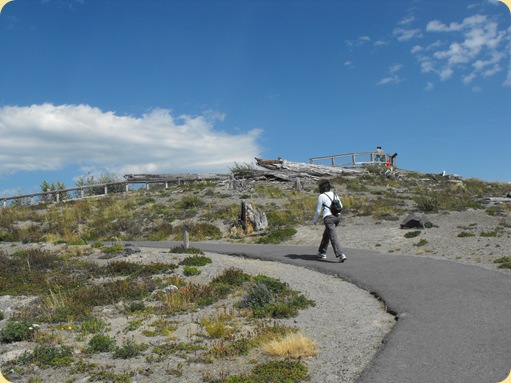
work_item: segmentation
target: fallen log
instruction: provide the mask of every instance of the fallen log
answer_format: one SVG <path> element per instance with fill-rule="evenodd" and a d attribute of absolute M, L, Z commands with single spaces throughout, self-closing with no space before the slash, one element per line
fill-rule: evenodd
<path fill-rule="evenodd" d="M 354 168 L 345 168 L 322 165 L 304 163 L 294 162 L 283 160 L 265 160 L 256 157 L 256 165 L 273 171 L 272 174 L 276 177 L 287 180 L 297 177 L 325 177 L 344 174 L 358 174 L 365 171 L 364 169 Z"/>

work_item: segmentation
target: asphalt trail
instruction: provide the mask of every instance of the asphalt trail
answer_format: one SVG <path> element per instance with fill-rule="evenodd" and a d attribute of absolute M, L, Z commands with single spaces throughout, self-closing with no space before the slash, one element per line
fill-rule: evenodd
<path fill-rule="evenodd" d="M 326 261 L 315 260 L 316 247 L 299 246 L 248 245 L 201 242 L 190 245 L 206 251 L 224 254 L 239 255 L 301 266 L 328 274 L 336 275 L 381 298 L 398 320 L 392 331 L 388 334 L 382 347 L 360 378 L 358 383 L 497 383 L 503 381 L 511 372 L 511 275 L 478 267 L 444 260 L 425 257 L 386 255 L 365 250 L 346 249 L 348 260 L 342 264 L 337 263 L 331 253 Z M 182 244 L 177 242 L 131 242 L 135 246 L 167 248 Z"/>

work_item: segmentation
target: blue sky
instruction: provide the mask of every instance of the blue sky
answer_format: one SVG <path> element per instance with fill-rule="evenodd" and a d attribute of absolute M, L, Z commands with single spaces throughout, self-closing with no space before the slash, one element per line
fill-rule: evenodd
<path fill-rule="evenodd" d="M 447 172 L 490 181 L 511 181 L 508 152 L 511 141 L 511 15 L 508 7 L 496 0 L 463 1 L 459 0 L 335 0 L 15 0 L 6 4 L 0 15 L 0 196 L 37 192 L 42 181 L 60 181 L 72 188 L 77 177 L 106 172 L 121 175 L 133 173 L 226 173 L 234 163 L 254 163 L 254 157 L 277 158 L 307 163 L 310 157 L 372 151 L 379 145 L 389 153 L 398 152 L 397 163 L 400 168 L 435 173 Z"/>

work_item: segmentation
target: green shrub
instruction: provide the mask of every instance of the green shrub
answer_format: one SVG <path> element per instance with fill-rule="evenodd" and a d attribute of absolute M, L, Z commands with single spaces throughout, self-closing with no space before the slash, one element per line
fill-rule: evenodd
<path fill-rule="evenodd" d="M 457 237 L 463 238 L 461 237 L 474 237 L 475 235 L 474 233 L 465 231 L 460 232 L 457 236 Z"/>
<path fill-rule="evenodd" d="M 171 343 L 165 343 L 161 345 L 157 346 L 153 348 L 152 352 L 160 356 L 164 356 L 169 355 L 183 353 L 193 353 L 200 350 L 206 350 L 206 347 L 198 344 L 194 344 L 181 342 L 173 342 Z"/>
<path fill-rule="evenodd" d="M 125 249 L 124 245 L 120 244 L 117 245 L 109 246 L 102 249 L 102 252 L 106 254 L 110 254 L 123 252 Z"/>
<path fill-rule="evenodd" d="M 498 258 L 493 261 L 495 263 L 506 263 L 511 262 L 511 256 L 504 256 L 499 258 Z"/>
<path fill-rule="evenodd" d="M 196 223 L 187 224 L 190 240 L 199 241 L 207 239 L 213 240 L 222 238 L 222 234 L 220 229 L 214 225 L 209 223 L 201 222 Z M 177 240 L 183 240 L 183 225 L 176 227 L 175 233 L 176 231 L 175 238 Z"/>
<path fill-rule="evenodd" d="M 185 276 L 190 276 L 199 275 L 201 272 L 198 268 L 194 267 L 190 267 L 186 266 L 183 268 L 183 272 Z"/>
<path fill-rule="evenodd" d="M 414 244 L 414 246 L 420 247 L 424 246 L 429 242 L 425 239 L 421 239 L 418 243 Z"/>
<path fill-rule="evenodd" d="M 295 228 L 289 227 L 285 227 L 283 228 L 278 228 L 269 232 L 266 236 L 259 239 L 256 243 L 263 244 L 277 244 L 285 241 L 291 239 L 297 232 Z"/>
<path fill-rule="evenodd" d="M 286 361 L 271 361 L 259 364 L 254 367 L 249 375 L 230 376 L 224 381 L 227 383 L 296 383 L 309 379 L 308 368 L 298 361 L 284 360 Z"/>
<path fill-rule="evenodd" d="M 115 261 L 111 262 L 104 267 L 104 273 L 108 275 L 117 276 L 127 276 L 132 274 L 140 270 L 143 266 L 135 263 L 123 260 Z"/>
<path fill-rule="evenodd" d="M 101 382 L 122 383 L 131 383 L 132 381 L 129 373 L 123 374 L 117 374 L 111 371 L 99 370 L 101 371 L 93 371 L 90 375 L 90 380 L 96 382 Z"/>
<path fill-rule="evenodd" d="M 126 340 L 121 347 L 116 347 L 112 357 L 116 358 L 125 359 L 129 359 L 138 356 L 145 350 L 149 347 L 145 344 L 137 344 L 130 340 Z"/>
<path fill-rule="evenodd" d="M 0 332 L 0 341 L 3 343 L 10 343 L 22 341 L 28 341 L 32 340 L 34 335 L 35 329 L 34 325 L 29 322 L 21 320 L 22 321 L 9 320 L 4 328 Z"/>
<path fill-rule="evenodd" d="M 437 198 L 433 196 L 431 196 L 421 195 L 414 198 L 414 200 L 418 209 L 423 212 L 427 213 L 428 212 L 433 212 L 437 211 L 439 206 L 439 202 Z"/>
<path fill-rule="evenodd" d="M 84 320 L 84 321 L 80 323 L 79 328 L 80 326 L 80 332 L 83 334 L 95 334 L 99 332 L 105 328 L 106 327 L 106 323 L 100 318 L 96 317 L 92 317 L 92 318 Z"/>
<path fill-rule="evenodd" d="M 107 335 L 97 334 L 92 337 L 88 343 L 87 351 L 90 353 L 94 353 L 109 352 L 115 349 L 115 340 Z"/>
<path fill-rule="evenodd" d="M 485 232 L 481 232 L 480 235 L 482 237 L 496 237 L 498 236 L 498 232 L 495 230 L 493 231 Z"/>
<path fill-rule="evenodd" d="M 242 303 L 243 307 L 247 307 L 255 311 L 259 310 L 275 302 L 275 296 L 268 288 L 264 283 L 259 283 L 254 286 L 247 294 L 243 299 Z"/>
<path fill-rule="evenodd" d="M 126 307 L 126 311 L 129 313 L 133 313 L 142 312 L 144 311 L 146 307 L 143 301 L 132 301 L 134 302 L 130 302 L 128 306 Z"/>
<path fill-rule="evenodd" d="M 178 208 L 185 209 L 197 209 L 205 205 L 205 203 L 201 197 L 196 195 L 193 195 L 189 196 L 184 196 L 178 204 Z"/>
<path fill-rule="evenodd" d="M 498 267 L 498 268 L 503 269 L 511 269 L 511 257 L 509 256 L 505 256 L 498 258 L 493 261 L 494 263 L 498 263 L 500 264 Z"/>
<path fill-rule="evenodd" d="M 412 238 L 416 237 L 421 234 L 421 231 L 419 230 L 415 230 L 417 231 L 413 231 L 405 233 L 404 237 L 407 238 Z"/>
<path fill-rule="evenodd" d="M 288 284 L 277 279 L 264 276 L 258 276 L 253 279 L 256 283 L 247 293 L 240 303 L 242 307 L 251 309 L 255 317 L 260 318 L 268 317 L 275 318 L 289 318 L 298 315 L 298 310 L 306 308 L 314 305 L 314 301 L 306 299 L 303 295 L 299 295 L 297 292 L 290 290 Z"/>
<path fill-rule="evenodd" d="M 251 278 L 249 275 L 244 273 L 242 269 L 232 267 L 227 269 L 221 274 L 214 278 L 212 281 L 213 284 L 224 284 L 232 286 L 240 286 Z"/>
<path fill-rule="evenodd" d="M 186 248 L 183 246 L 177 246 L 172 248 L 168 251 L 171 253 L 180 254 L 195 254 L 202 255 L 205 253 L 201 250 L 193 247 Z"/>
<path fill-rule="evenodd" d="M 180 262 L 180 265 L 189 266 L 204 266 L 207 264 L 212 263 L 212 261 L 209 257 L 196 255 L 194 256 L 188 257 L 184 259 Z"/>
<path fill-rule="evenodd" d="M 266 215 L 268 222 L 269 227 L 278 227 L 292 225 L 296 222 L 296 215 L 291 212 L 292 211 L 286 210 L 271 210 Z"/>
<path fill-rule="evenodd" d="M 34 364 L 40 368 L 59 367 L 63 367 L 70 366 L 73 361 L 73 348 L 69 346 L 63 345 L 56 346 L 50 345 L 37 345 L 32 352 L 25 352 L 20 358 L 20 362 L 23 364 Z"/>

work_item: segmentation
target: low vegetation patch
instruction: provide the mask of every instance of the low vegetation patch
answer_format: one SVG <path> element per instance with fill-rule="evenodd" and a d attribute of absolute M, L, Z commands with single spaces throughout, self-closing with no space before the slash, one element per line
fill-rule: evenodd
<path fill-rule="evenodd" d="M 226 379 L 224 383 L 289 383 L 300 382 L 308 379 L 308 371 L 307 367 L 298 361 L 283 360 L 281 361 L 274 361 L 262 363 L 255 366 L 249 375 L 245 375 L 231 376 Z"/>
<path fill-rule="evenodd" d="M 204 254 L 202 250 L 192 247 L 185 248 L 184 246 L 178 246 L 171 248 L 169 251 L 169 253 L 180 254 L 191 254 L 202 255 Z"/>
<path fill-rule="evenodd" d="M 509 256 L 504 256 L 494 260 L 494 264 L 495 263 L 499 264 L 498 268 L 505 269 L 511 269 L 511 257 Z"/>
<path fill-rule="evenodd" d="M 461 238 L 466 237 L 475 237 L 475 233 L 471 232 L 463 231 L 461 232 L 456 236 Z"/>
<path fill-rule="evenodd" d="M 275 356 L 285 357 L 295 359 L 299 359 L 314 356 L 317 354 L 317 350 L 316 343 L 312 340 L 306 337 L 301 333 L 293 333 L 287 335 L 284 337 L 275 339 L 265 344 L 262 349 L 264 353 Z"/>
<path fill-rule="evenodd" d="M 418 236 L 422 233 L 421 232 L 420 230 L 416 230 L 414 231 L 410 231 L 406 233 L 405 233 L 404 237 L 407 238 L 413 238 Z"/>
<path fill-rule="evenodd" d="M 195 255 L 195 256 L 188 257 L 184 259 L 180 262 L 180 265 L 189 266 L 204 266 L 210 263 L 212 263 L 212 260 L 208 257 L 199 255 Z"/>
<path fill-rule="evenodd" d="M 288 227 L 282 228 L 277 228 L 271 231 L 265 236 L 259 239 L 256 243 L 263 244 L 276 244 L 284 242 L 292 238 L 297 232 L 296 228 Z"/>

